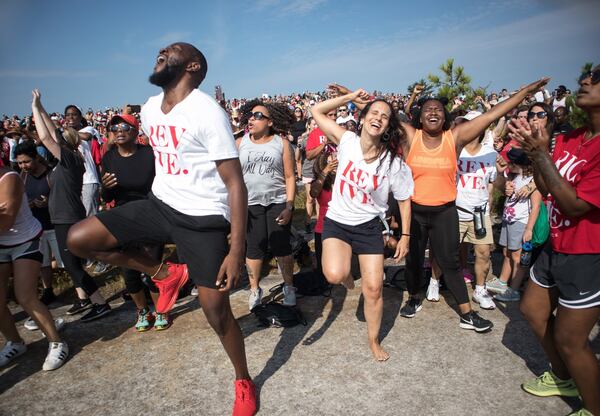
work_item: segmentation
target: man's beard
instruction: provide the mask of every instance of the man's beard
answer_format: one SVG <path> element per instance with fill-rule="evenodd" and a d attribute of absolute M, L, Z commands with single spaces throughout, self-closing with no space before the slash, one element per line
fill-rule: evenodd
<path fill-rule="evenodd" d="M 149 77 L 149 82 L 152 84 L 162 88 L 168 85 L 174 81 L 181 73 L 184 67 L 184 64 L 167 64 L 162 70 L 157 72 L 153 72 Z"/>

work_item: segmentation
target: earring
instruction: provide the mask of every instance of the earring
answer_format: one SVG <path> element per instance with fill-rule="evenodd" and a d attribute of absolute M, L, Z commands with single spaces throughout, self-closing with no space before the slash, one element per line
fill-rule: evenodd
<path fill-rule="evenodd" d="M 389 131 L 386 131 L 382 136 L 381 140 L 385 142 L 388 142 L 390 140 L 390 136 Z"/>

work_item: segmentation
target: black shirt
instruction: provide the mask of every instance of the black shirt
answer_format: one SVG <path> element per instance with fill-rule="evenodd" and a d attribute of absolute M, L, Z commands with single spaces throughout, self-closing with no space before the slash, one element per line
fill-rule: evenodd
<path fill-rule="evenodd" d="M 79 152 L 68 149 L 61 146 L 60 160 L 53 170 L 50 177 L 50 184 L 49 209 L 51 220 L 53 224 L 73 224 L 86 217 L 85 209 L 81 200 L 83 177 L 85 170 L 83 159 Z"/>
<path fill-rule="evenodd" d="M 306 121 L 304 120 L 299 120 L 301 121 L 296 121 L 292 124 L 290 128 L 290 132 L 294 139 L 294 144 L 296 144 L 298 140 L 298 139 L 306 130 Z"/>
<path fill-rule="evenodd" d="M 115 174 L 117 181 L 117 185 L 110 189 L 102 189 L 102 198 L 106 201 L 110 201 L 115 200 L 116 206 L 122 205 L 128 202 L 146 198 L 151 189 L 155 173 L 154 155 L 151 146 L 143 146 L 138 144 L 136 152 L 130 156 L 125 157 L 119 154 L 117 147 L 113 147 L 103 156 L 101 164 L 103 173 L 111 173 Z"/>
<path fill-rule="evenodd" d="M 50 171 L 46 170 L 38 177 L 35 176 L 29 173 L 23 174 L 23 179 L 25 186 L 25 190 L 29 203 L 35 199 L 39 199 L 42 196 L 48 197 L 50 193 L 49 176 Z M 41 223 L 43 230 L 50 230 L 54 228 L 51 222 L 49 210 L 48 206 L 39 208 L 31 205 L 31 211 L 34 217 Z"/>

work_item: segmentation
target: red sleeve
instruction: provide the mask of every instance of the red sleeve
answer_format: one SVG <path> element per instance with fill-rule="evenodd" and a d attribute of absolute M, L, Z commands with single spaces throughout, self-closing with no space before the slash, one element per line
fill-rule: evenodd
<path fill-rule="evenodd" d="M 92 157 L 96 166 L 99 166 L 101 162 L 102 157 L 102 153 L 100 147 L 100 145 L 97 140 L 93 139 L 92 140 L 92 144 L 91 149 Z"/>

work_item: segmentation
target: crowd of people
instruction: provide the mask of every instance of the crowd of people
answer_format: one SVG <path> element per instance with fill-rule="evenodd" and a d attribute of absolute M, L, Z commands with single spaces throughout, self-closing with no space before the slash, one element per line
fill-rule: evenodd
<path fill-rule="evenodd" d="M 63 267 L 71 278 L 78 298 L 66 314 L 82 314 L 83 323 L 101 318 L 112 311 L 88 271 L 120 266 L 125 286 L 136 307 L 135 330 L 165 330 L 172 324 L 169 314 L 182 287 L 191 280 L 209 324 L 217 334 L 235 370 L 234 416 L 256 413 L 256 392 L 248 371 L 243 336 L 229 304 L 229 291 L 236 286 L 245 267 L 249 278 L 248 305 L 250 312 L 264 302 L 260 281 L 263 263 L 274 256 L 281 273 L 284 306 L 296 307 L 292 219 L 300 186 L 305 196 L 303 226 L 307 240 L 314 238 L 314 273 L 329 285 L 341 284 L 351 291 L 360 276 L 369 349 L 377 362 L 390 358 L 379 339 L 383 310 L 384 261 L 406 259 L 405 275 L 408 297 L 399 312 L 403 318 L 416 318 L 424 300 L 439 302 L 442 281 L 457 303 L 458 327 L 480 333 L 492 331 L 495 302 L 517 302 L 548 357 L 552 369 L 521 385 L 525 391 L 538 396 L 581 396 L 584 407 L 573 414 L 600 414 L 600 367 L 587 338 L 600 317 L 600 246 L 596 237 L 600 220 L 600 201 L 596 186 L 600 173 L 600 66 L 581 76 L 576 97 L 561 84 L 551 95 L 546 88 L 550 79 L 542 78 L 515 91 L 476 97 L 468 107 L 462 96 L 447 98 L 426 95 L 418 84 L 409 95 L 373 93 L 332 83 L 324 92 L 225 100 L 221 92 L 216 100 L 198 89 L 209 67 L 203 54 L 190 44 L 176 43 L 160 50 L 149 81 L 163 90 L 138 109 L 134 106 L 87 113 L 69 104 L 62 114 L 46 112 L 38 90 L 32 91 L 31 116 L 4 118 L 0 131 L 0 331 L 7 341 L 0 353 L 0 367 L 27 351 L 7 305 L 8 278 L 12 277 L 16 299 L 30 317 L 24 327 L 43 331 L 50 343 L 43 370 L 56 370 L 69 358 L 68 343 L 59 335 L 65 319 L 53 319 L 47 306 L 56 299 L 52 286 L 52 267 Z M 574 129 L 567 121 L 573 100 L 587 115 L 587 125 Z M 491 255 L 496 245 L 502 247 L 503 263 L 498 278 L 491 274 Z M 163 262 L 164 244 L 175 244 L 178 262 Z M 352 275 L 352 257 L 358 259 L 359 276 Z M 473 273 L 468 261 L 470 251 L 474 256 Z"/>

